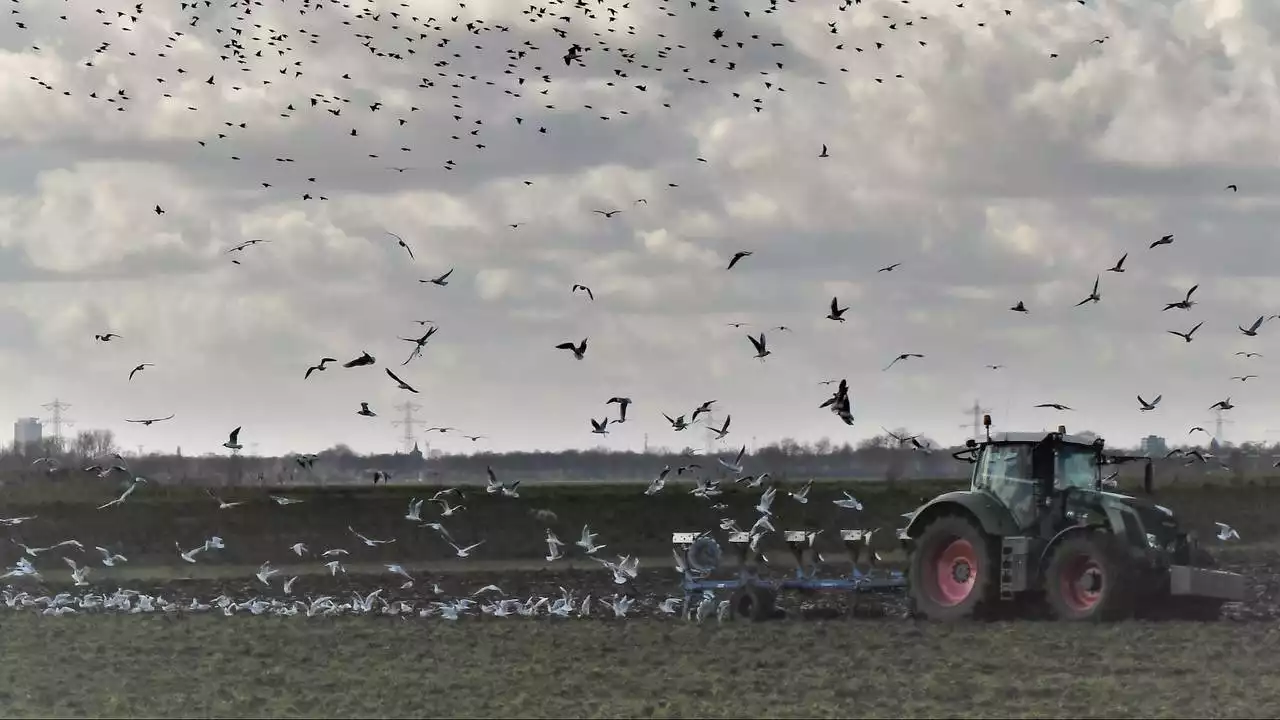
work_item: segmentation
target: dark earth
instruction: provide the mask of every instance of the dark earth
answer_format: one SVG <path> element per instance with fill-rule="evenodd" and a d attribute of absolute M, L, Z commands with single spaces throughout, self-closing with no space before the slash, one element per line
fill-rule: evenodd
<path fill-rule="evenodd" d="M 361 716 L 838 717 L 843 716 L 1272 717 L 1280 712 L 1280 678 L 1269 661 L 1280 649 L 1280 544 L 1271 507 L 1280 490 L 1258 487 L 1168 489 L 1156 498 L 1204 538 L 1223 566 L 1249 578 L 1250 600 L 1226 607 L 1221 622 L 1130 622 L 1086 627 L 1034 620 L 946 625 L 910 620 L 901 597 L 782 596 L 785 622 L 692 624 L 655 614 L 658 601 L 681 594 L 671 559 L 671 531 L 713 529 L 723 515 L 749 526 L 758 492 L 721 495 L 730 511 L 718 513 L 680 487 L 646 498 L 642 486 L 521 487 L 520 498 L 492 496 L 468 487 L 465 511 L 443 521 L 461 545 L 485 539 L 472 560 L 459 560 L 435 532 L 404 519 L 410 498 L 429 496 L 435 488 L 392 487 L 283 491 L 304 503 L 280 507 L 261 489 L 218 489 L 223 499 L 248 503 L 223 511 L 202 490 L 166 488 L 99 512 L 115 487 L 39 502 L 26 496 L 0 505 L 0 517 L 39 516 L 5 532 L 14 540 L 40 547 L 73 537 L 85 544 L 93 570 L 88 588 L 74 589 L 56 550 L 36 558 L 46 580 L 12 579 L 13 588 L 37 592 L 133 589 L 175 599 L 282 597 L 278 576 L 269 590 L 251 576 L 264 559 L 302 576 L 294 590 L 300 596 L 365 594 L 380 587 L 387 600 L 429 601 L 466 596 L 492 582 L 509 597 L 560 596 L 560 587 L 597 598 L 591 620 L 468 617 L 455 623 L 414 617 L 281 618 L 192 614 L 141 616 L 89 614 L 51 619 L 34 612 L 0 611 L 0 637 L 11 661 L 0 665 L 0 708 L 6 716 Z M 861 483 L 816 486 L 804 506 L 779 492 L 777 530 L 815 528 L 832 572 L 844 571 L 836 529 L 878 529 L 875 543 L 889 565 L 897 564 L 892 531 L 919 501 L 955 484 L 912 483 L 896 487 Z M 572 545 L 587 522 L 608 547 L 599 555 L 642 557 L 639 577 L 625 588 Z M 216 533 L 227 546 L 194 566 L 178 560 L 174 541 L 189 549 Z M 348 573 L 331 578 L 313 555 L 330 546 L 348 548 Z M 642 600 L 627 620 L 619 620 L 598 600 L 629 591 Z M 549 526 L 566 542 L 569 558 L 548 566 L 543 535 Z M 90 545 L 104 545 L 130 558 L 118 572 L 101 567 Z M 864 503 L 864 513 L 842 511 L 830 503 L 846 488 Z M 379 568 L 385 562 L 403 562 L 416 578 L 412 588 Z M 1223 544 L 1213 537 L 1215 520 L 1235 526 L 1243 541 Z M 776 539 L 766 549 L 780 573 L 789 570 L 786 548 Z M 371 549 L 354 539 L 348 525 L 369 537 L 397 540 Z M 313 553 L 300 561 L 287 548 L 301 540 Z M 18 559 L 17 546 L 0 551 L 6 567 Z M 438 521 L 438 511 L 427 503 L 422 519 Z"/>

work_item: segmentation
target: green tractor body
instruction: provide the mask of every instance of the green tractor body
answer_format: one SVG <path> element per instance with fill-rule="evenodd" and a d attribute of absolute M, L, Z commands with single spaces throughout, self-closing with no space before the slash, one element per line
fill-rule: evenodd
<path fill-rule="evenodd" d="M 942 620 L 991 615 L 1000 608 L 1032 602 L 1062 620 L 1106 620 L 1162 616 L 1216 619 L 1223 603 L 1244 600 L 1244 576 L 1213 569 L 1214 559 L 1179 525 L 1172 511 L 1148 499 L 1107 490 L 1103 467 L 1134 461 L 1145 462 L 1144 491 L 1152 494 L 1151 458 L 1105 454 L 1103 440 L 1069 435 L 1061 428 L 1055 433 L 1000 433 L 980 443 L 971 441 L 955 457 L 974 463 L 971 488 L 938 496 L 915 510 L 904 534 L 911 555 L 908 575 L 911 598 L 917 615 Z"/>

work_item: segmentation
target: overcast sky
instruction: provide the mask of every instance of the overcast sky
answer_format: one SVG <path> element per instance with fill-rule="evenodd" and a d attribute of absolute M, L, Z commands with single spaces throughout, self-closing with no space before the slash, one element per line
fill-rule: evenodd
<path fill-rule="evenodd" d="M 954 444 L 976 398 L 1004 429 L 1087 428 L 1123 445 L 1151 432 L 1181 441 L 1194 424 L 1212 428 L 1211 404 L 1231 396 L 1227 439 L 1280 439 L 1280 422 L 1267 416 L 1280 398 L 1280 327 L 1266 322 L 1254 338 L 1236 328 L 1280 310 L 1278 210 L 1280 3 L 1244 0 L 1018 0 L 811 2 L 645 2 L 522 3 L 491 0 L 379 2 L 144 3 L 140 14 L 95 11 L 93 4 L 20 0 L 0 27 L 0 417 L 47 416 L 41 405 L 62 398 L 77 429 L 112 428 L 127 449 L 214 451 L 234 426 L 257 452 L 318 451 L 341 441 L 363 452 L 398 448 L 397 403 L 415 400 L 420 421 L 487 437 L 474 444 L 454 433 L 419 435 L 440 450 L 541 448 L 702 444 L 702 431 L 674 432 L 666 421 L 709 399 L 733 419 L 725 445 L 790 438 L 853 441 L 899 426 Z M 833 378 L 849 379 L 854 426 L 819 408 Z M 614 394 L 633 398 L 627 422 L 594 436 L 588 419 L 615 415 Z M 440 326 L 420 357 L 402 366 L 417 335 L 428 318 Z M 764 331 L 771 355 L 759 362 L 746 334 Z M 1162 310 L 1198 283 L 1191 310 Z M 583 361 L 554 346 L 590 338 Z M 848 309 L 845 323 L 825 319 L 833 295 Z M 305 369 L 325 355 L 340 361 L 304 381 Z M 339 367 L 366 350 L 378 359 L 374 367 Z M 1101 273 L 1101 302 L 1076 308 Z M 389 367 L 421 393 L 400 391 L 383 371 Z M 454 269 L 447 287 L 418 282 Z M 177 415 L 147 428 L 123 420 Z M 1190 344 L 1172 335 L 1204 321 Z M 1124 274 L 1105 272 L 1127 251 Z M 924 354 L 882 370 L 899 353 Z M 1135 396 L 1163 401 L 1143 413 Z M 754 253 L 725 270 L 737 250 Z M 413 260 L 386 231 L 410 243 Z M 364 400 L 379 416 L 356 415 Z M 1074 411 L 1033 408 L 1053 401 Z"/>

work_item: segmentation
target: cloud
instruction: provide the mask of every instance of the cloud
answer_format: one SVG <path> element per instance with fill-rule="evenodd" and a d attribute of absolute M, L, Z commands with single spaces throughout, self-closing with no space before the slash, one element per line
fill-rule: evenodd
<path fill-rule="evenodd" d="M 55 396 L 72 403 L 79 427 L 113 427 L 127 446 L 210 451 L 238 424 L 261 452 L 317 450 L 340 441 L 368 451 L 393 447 L 402 392 L 376 367 L 301 376 L 322 355 L 347 360 L 365 350 L 420 390 L 421 420 L 488 435 L 493 449 L 594 445 L 587 418 L 605 415 L 608 396 L 632 396 L 630 419 L 603 442 L 621 448 L 703 441 L 673 433 L 662 418 L 714 397 L 734 419 L 729 444 L 782 437 L 856 439 L 896 426 L 955 441 L 975 397 L 1007 428 L 1055 427 L 1064 417 L 1031 405 L 1058 401 L 1077 408 L 1064 422 L 1127 443 L 1152 432 L 1181 440 L 1219 398 L 1234 396 L 1234 437 L 1264 437 L 1279 389 L 1236 351 L 1275 352 L 1267 327 L 1254 339 L 1234 329 L 1280 305 L 1275 133 L 1278 10 L 1270 4 L 1195 0 L 1093 4 L 971 0 L 965 3 L 762 3 L 736 11 L 711 6 L 406 2 L 400 6 L 291 0 L 243 7 L 153 6 L 117 15 L 23 3 L 0 34 L 0 367 L 21 380 L 0 399 L 0 414 L 27 416 Z M 857 425 L 848 429 L 817 408 L 829 377 L 848 377 Z M 423 328 L 414 319 L 440 324 L 422 356 L 404 364 Z M 175 414 L 171 424 L 124 427 L 123 417 Z M 746 335 L 765 332 L 773 355 L 758 363 Z M 590 348 L 581 363 L 553 346 L 586 337 Z M 845 324 L 824 319 L 833 294 L 850 307 Z M 1159 412 L 1138 413 L 1135 395 L 1164 394 Z M 1161 309 L 1198 285 L 1191 311 Z M 1099 276 L 1102 302 L 1075 308 Z M 433 433 L 430 441 L 459 452 L 474 446 Z M 1172 336 L 1204 320 L 1193 344 Z M 904 351 L 926 356 L 881 370 Z M 156 363 L 133 381 L 124 380 L 138 362 Z M 563 62 L 571 43 L 583 48 L 581 62 Z M 124 337 L 106 345 L 92 339 L 108 329 Z M 447 287 L 424 282 L 454 268 Z M 1173 233 L 1174 244 L 1148 249 L 1151 240 Z M 1245 389 L 1230 376 L 1260 373 Z M 1128 252 L 1124 274 L 1105 271 Z M 354 415 L 368 401 L 380 418 Z M 726 271 L 735 251 L 754 253 Z M 408 241 L 413 260 L 388 233 Z"/>

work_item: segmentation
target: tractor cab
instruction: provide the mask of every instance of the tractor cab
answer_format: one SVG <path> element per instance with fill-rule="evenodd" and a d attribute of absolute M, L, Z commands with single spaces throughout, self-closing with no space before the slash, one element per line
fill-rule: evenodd
<path fill-rule="evenodd" d="M 974 466 L 971 481 L 971 491 L 990 495 L 1009 511 L 1019 530 L 1032 528 L 1054 498 L 1070 496 L 1073 491 L 1092 493 L 1101 490 L 1102 441 L 1059 433 L 1010 432 L 999 433 L 980 445 L 972 442 L 968 451 Z"/>

